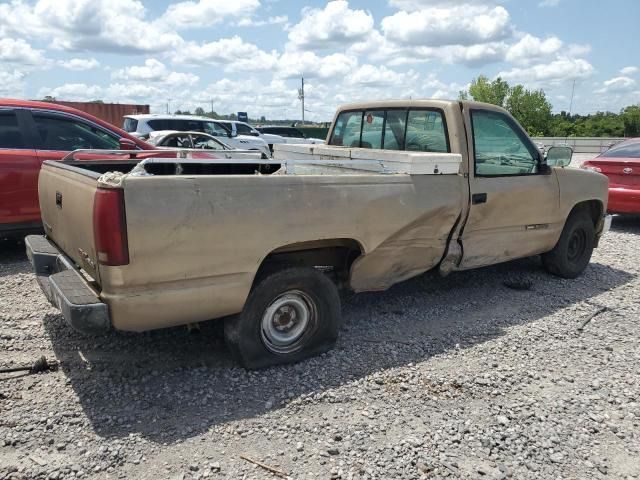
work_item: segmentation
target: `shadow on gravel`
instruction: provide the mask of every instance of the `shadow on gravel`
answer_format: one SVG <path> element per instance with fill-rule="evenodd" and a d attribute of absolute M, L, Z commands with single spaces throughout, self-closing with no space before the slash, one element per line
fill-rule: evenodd
<path fill-rule="evenodd" d="M 214 426 L 237 419 L 254 417 L 302 395 L 319 393 L 378 371 L 425 360 L 454 348 L 466 348 L 503 334 L 507 328 L 533 321 L 629 281 L 632 274 L 593 262 L 581 278 L 571 281 L 553 277 L 543 272 L 539 259 L 526 259 L 483 269 L 453 274 L 445 278 L 429 273 L 399 285 L 384 293 L 358 295 L 344 299 L 343 310 L 345 323 L 336 350 L 297 365 L 272 368 L 257 372 L 247 372 L 232 363 L 221 339 L 219 322 L 208 322 L 199 333 L 189 333 L 183 328 L 136 334 L 114 333 L 100 337 L 85 337 L 70 330 L 59 315 L 46 316 L 44 323 L 63 369 L 96 433 L 109 438 L 119 438 L 134 433 L 156 442 L 177 442 L 202 433 Z M 503 281 L 514 278 L 526 280 L 532 284 L 531 290 L 519 291 L 505 287 Z"/>
<path fill-rule="evenodd" d="M 21 241 L 5 239 L 0 239 L 0 278 L 10 274 L 21 273 L 26 273 L 30 271 L 29 264 L 27 263 L 22 264 L 21 262 L 27 262 L 27 258 L 24 243 Z"/>
<path fill-rule="evenodd" d="M 622 233 L 640 234 L 640 215 L 614 215 L 612 223 L 611 230 Z"/>

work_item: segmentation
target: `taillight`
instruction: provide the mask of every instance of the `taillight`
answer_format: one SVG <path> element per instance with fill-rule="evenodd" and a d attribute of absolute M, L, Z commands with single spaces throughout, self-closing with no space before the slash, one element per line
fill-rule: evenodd
<path fill-rule="evenodd" d="M 98 188 L 95 194 L 93 216 L 94 237 L 98 263 L 109 266 L 128 265 L 129 261 L 129 256 L 124 198 L 124 191 L 120 189 L 108 189 Z"/>
<path fill-rule="evenodd" d="M 600 167 L 591 165 L 592 164 L 584 163 L 580 166 L 580 168 L 593 171 L 599 173 L 603 172 L 602 171 L 602 169 Z"/>

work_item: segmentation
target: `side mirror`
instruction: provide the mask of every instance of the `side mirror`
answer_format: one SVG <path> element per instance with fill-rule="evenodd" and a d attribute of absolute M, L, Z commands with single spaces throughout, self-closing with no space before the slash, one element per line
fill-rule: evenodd
<path fill-rule="evenodd" d="M 135 142 L 129 139 L 125 138 L 120 138 L 119 141 L 119 149 L 122 150 L 136 150 L 137 146 Z"/>
<path fill-rule="evenodd" d="M 555 166 L 562 167 L 568 166 L 571 162 L 573 151 L 572 147 L 564 146 L 551 146 L 547 151 L 546 163 L 551 166 Z"/>

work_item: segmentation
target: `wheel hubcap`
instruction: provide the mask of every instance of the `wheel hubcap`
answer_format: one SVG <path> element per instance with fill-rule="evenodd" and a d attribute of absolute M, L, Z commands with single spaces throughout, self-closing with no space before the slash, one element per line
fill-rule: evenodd
<path fill-rule="evenodd" d="M 569 240 L 568 245 L 568 260 L 572 262 L 579 260 L 582 256 L 585 250 L 587 242 L 586 235 L 583 229 L 578 229 L 573 232 Z"/>
<path fill-rule="evenodd" d="M 261 334 L 262 340 L 267 349 L 275 353 L 282 354 L 291 353 L 300 349 L 306 340 L 310 331 L 316 326 L 316 311 L 315 304 L 306 293 L 296 290 L 292 290 L 279 295 L 266 309 L 261 320 Z"/>

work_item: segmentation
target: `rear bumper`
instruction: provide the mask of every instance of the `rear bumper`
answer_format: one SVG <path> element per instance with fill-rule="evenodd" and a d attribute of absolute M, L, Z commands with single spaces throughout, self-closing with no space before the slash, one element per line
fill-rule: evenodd
<path fill-rule="evenodd" d="M 40 287 L 52 305 L 60 310 L 69 326 L 81 332 L 92 334 L 107 332 L 111 327 L 108 305 L 102 302 L 89 283 L 74 266 L 72 262 L 51 242 L 43 235 L 31 235 L 25 238 L 26 253 L 31 263 Z"/>
<path fill-rule="evenodd" d="M 608 211 L 612 213 L 622 213 L 635 214 L 640 213 L 640 190 L 613 187 L 609 188 L 608 203 Z"/>

